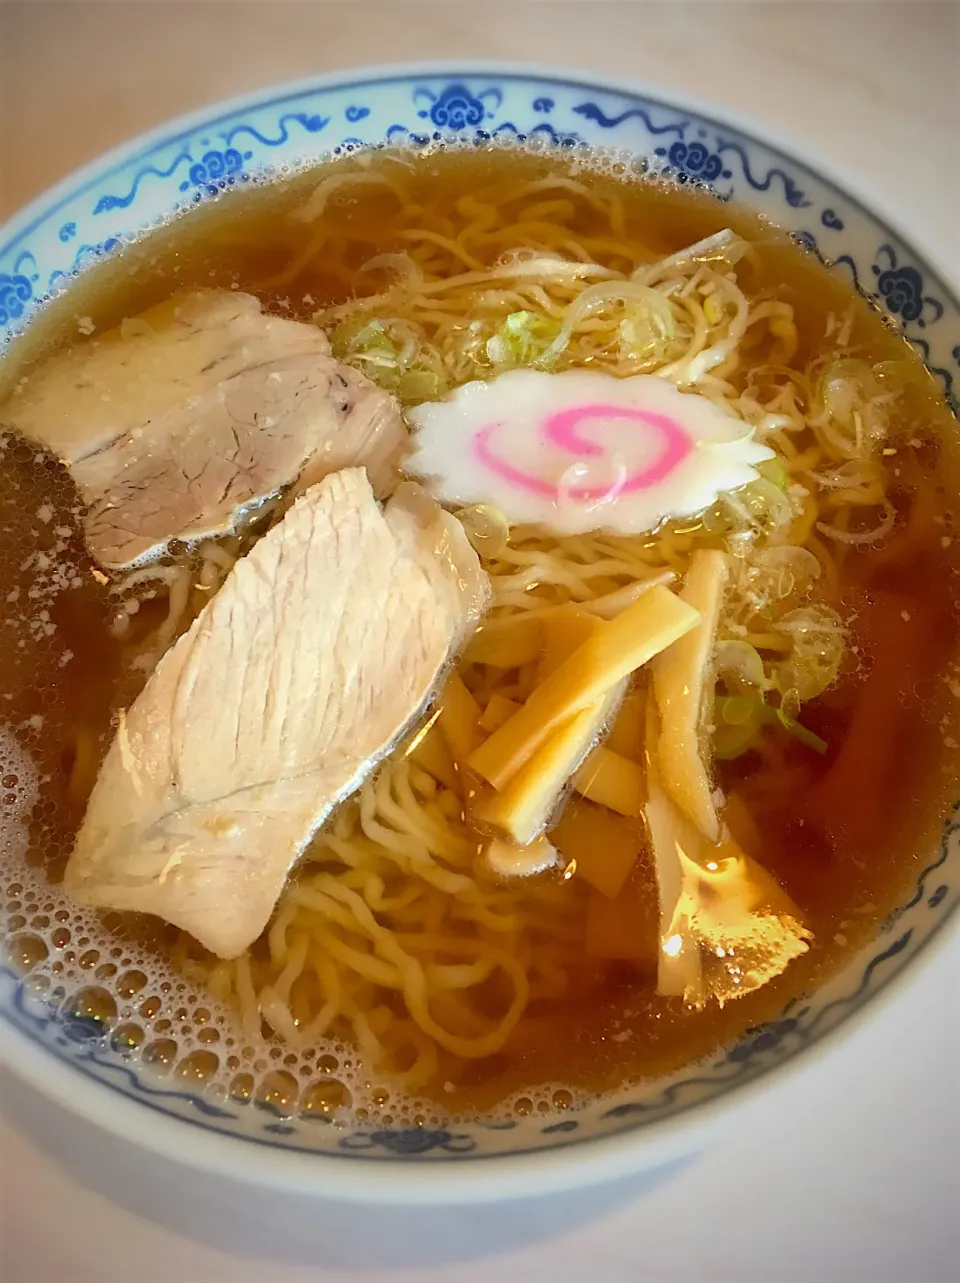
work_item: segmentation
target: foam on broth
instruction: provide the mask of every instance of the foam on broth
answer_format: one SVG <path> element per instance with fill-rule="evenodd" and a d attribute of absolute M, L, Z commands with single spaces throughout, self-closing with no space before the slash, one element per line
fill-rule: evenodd
<path fill-rule="evenodd" d="M 798 817 L 791 800 L 815 786 L 830 764 L 790 743 L 773 766 L 741 761 L 719 765 L 720 785 L 747 789 L 764 837 L 763 863 L 784 883 L 816 935 L 812 950 L 772 983 L 736 1002 L 695 1012 L 657 996 L 626 965 L 606 964 L 602 999 L 523 1018 L 506 1048 L 424 1098 L 405 1098 L 358 1062 L 356 1049 L 330 1038 L 301 1052 L 270 1038 L 248 1045 L 233 1014 L 180 976 L 168 956 L 178 932 L 152 920 L 83 910 L 64 899 L 57 886 L 87 799 L 69 791 L 76 753 L 103 755 L 117 709 L 129 704 L 143 680 L 123 666 L 121 645 L 109 629 L 119 603 L 85 552 L 79 530 L 80 503 L 63 468 L 9 433 L 0 439 L 0 719 L 0 929 L 8 956 L 36 993 L 109 1038 L 114 1050 L 196 1090 L 320 1118 L 430 1121 L 483 1113 L 550 1113 L 638 1078 L 669 1072 L 780 1012 L 788 1000 L 814 987 L 871 937 L 926 861 L 947 803 L 957 796 L 960 678 L 953 666 L 958 617 L 953 501 L 957 491 L 955 421 L 943 406 L 913 425 L 910 444 L 886 459 L 899 528 L 880 548 L 848 553 L 835 604 L 851 620 L 857 665 L 804 713 L 808 726 L 834 746 L 842 742 L 857 715 L 867 672 L 897 645 L 893 696 L 899 709 L 894 790 L 884 785 L 890 763 L 864 778 L 865 797 L 835 799 L 834 806 L 875 815 L 879 823 L 850 828 L 850 841 L 834 844 L 822 828 Z M 397 250 L 394 206 L 380 188 L 365 185 L 331 201 L 319 222 L 299 225 L 289 217 L 318 183 L 316 172 L 231 193 L 154 233 L 84 276 L 53 302 L 0 362 L 0 403 L 31 363 L 84 333 L 100 331 L 180 290 L 195 286 L 239 288 L 258 295 L 268 310 L 307 320 L 320 305 L 348 298 L 360 282 L 314 271 L 308 289 L 264 286 L 327 221 L 348 218 L 378 230 L 378 253 Z M 745 273 L 748 293 L 772 292 L 794 305 L 803 358 L 830 348 L 828 317 L 852 310 L 851 343 L 871 359 L 918 359 L 848 287 L 750 212 L 674 186 L 627 178 L 613 164 L 510 151 L 447 148 L 413 158 L 414 184 L 425 202 L 453 210 L 456 199 L 497 175 L 531 177 L 573 168 L 600 189 L 617 182 L 624 198 L 626 237 L 668 254 L 728 225 L 755 244 L 754 263 Z M 883 607 L 895 596 L 911 627 L 902 629 Z M 912 542 L 902 533 L 923 507 L 922 533 Z M 578 230 L 589 235 L 589 211 Z"/>

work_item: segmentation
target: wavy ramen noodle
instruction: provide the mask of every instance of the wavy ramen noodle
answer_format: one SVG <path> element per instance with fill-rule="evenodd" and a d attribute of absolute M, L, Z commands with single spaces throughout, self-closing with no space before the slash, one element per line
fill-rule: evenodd
<path fill-rule="evenodd" d="M 715 795 L 738 846 L 790 895 L 809 938 L 794 960 L 733 1003 L 729 972 L 708 968 L 702 1002 L 657 993 L 657 878 L 649 836 L 635 815 L 629 870 L 615 890 L 582 854 L 537 877 L 503 880 L 483 857 L 488 836 L 472 817 L 474 787 L 432 710 L 312 838 L 262 936 L 237 959 L 217 960 L 185 933 L 110 914 L 104 941 L 136 941 L 216 1009 L 236 1013 L 230 1043 L 210 1041 L 206 1078 L 225 1083 L 289 1064 L 288 1108 L 325 1054 L 333 1066 L 356 1057 L 353 1105 L 384 1114 L 387 1085 L 462 1111 L 521 1098 L 550 1083 L 547 1108 L 691 1061 L 768 1017 L 823 978 L 870 935 L 906 886 L 954 766 L 933 772 L 951 728 L 940 724 L 955 631 L 949 415 L 915 356 L 845 285 L 752 215 L 696 192 L 617 175 L 600 165 L 496 147 L 483 152 L 366 153 L 270 187 L 230 195 L 148 239 L 73 286 L 5 359 L 5 387 L 43 350 L 74 340 L 74 316 L 90 316 L 99 331 L 186 287 L 212 284 L 253 293 L 270 313 L 312 322 L 327 332 L 334 354 L 410 408 L 513 369 L 655 376 L 704 397 L 744 423 L 774 455 L 751 484 L 723 495 L 707 510 L 635 536 L 602 530 L 565 537 L 480 504 L 459 513 L 493 586 L 490 611 L 453 670 L 485 727 L 528 699 L 540 679 L 540 659 L 523 639 L 549 634 L 574 608 L 610 621 L 658 585 L 680 592 L 696 554 L 721 550 L 731 567 L 717 626 L 706 726 Z M 104 754 L 113 710 L 128 706 L 163 655 L 217 593 L 235 565 L 289 510 L 289 496 L 273 496 L 235 533 L 168 548 L 158 560 L 109 577 L 90 564 L 77 541 L 78 506 L 60 473 L 7 438 L 1 592 L 39 581 L 36 563 L 21 572 L 25 545 L 38 537 L 79 570 L 50 612 L 56 639 L 42 639 L 33 698 L 21 666 L 8 669 L 11 724 L 45 780 L 30 825 L 30 856 L 57 878 Z M 560 849 L 598 811 L 613 835 L 626 833 L 626 817 L 594 800 L 586 784 L 547 835 Z M 736 923 L 711 938 L 703 883 L 683 912 L 704 944 L 739 938 Z M 149 1042 L 176 999 L 176 987 L 150 1018 L 114 1001 Z M 619 723 L 607 747 L 643 770 L 643 733 L 631 748 Z M 626 699 L 641 723 L 652 693 L 641 668 Z M 11 596 L 10 644 L 33 626 Z M 6 920 L 18 940 L 34 928 L 16 912 Z"/>

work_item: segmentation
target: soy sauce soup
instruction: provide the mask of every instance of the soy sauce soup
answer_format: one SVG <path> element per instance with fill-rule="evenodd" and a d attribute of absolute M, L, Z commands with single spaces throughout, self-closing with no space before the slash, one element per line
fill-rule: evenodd
<path fill-rule="evenodd" d="M 868 941 L 913 887 L 957 789 L 956 423 L 910 347 L 848 285 L 747 209 L 600 162 L 502 148 L 358 154 L 270 184 L 253 184 L 206 203 L 76 279 L 8 350 L 0 365 L 0 406 L 44 359 L 193 288 L 252 293 L 267 312 L 324 326 L 336 353 L 408 404 L 440 398 L 462 382 L 539 360 L 589 279 L 490 274 L 499 265 L 559 258 L 608 268 L 617 282 L 726 228 L 747 247 L 734 264 L 713 257 L 672 267 L 658 285 L 675 319 L 669 336 L 636 301 L 612 298 L 583 313 L 555 367 L 651 373 L 683 358 L 700 323 L 709 343 L 736 336 L 712 393 L 793 443 L 779 487 L 787 513 L 771 516 L 772 493 L 709 528 L 694 520 L 604 545 L 604 555 L 681 576 L 698 545 L 802 548 L 813 579 L 777 598 L 765 633 L 730 620 L 725 640 L 744 642 L 781 679 L 801 636 L 830 670 L 775 689 L 800 737 L 769 720 L 729 748 L 754 707 L 717 702 L 712 733 L 720 745 L 713 775 L 739 845 L 783 887 L 811 935 L 808 949 L 751 994 L 699 1006 L 657 993 L 657 874 L 647 835 L 616 895 L 604 896 L 568 859 L 563 870 L 519 886 L 483 877 L 459 851 L 476 838 L 453 792 L 413 756 L 396 753 L 364 788 L 391 772 L 394 804 L 417 812 L 436 878 L 424 882 L 365 835 L 359 801 L 345 802 L 290 877 L 294 890 L 320 876 L 350 881 L 431 983 L 444 967 L 477 962 L 477 978 L 428 997 L 435 1034 L 412 1012 L 408 995 L 362 958 L 378 956 L 368 937 L 282 898 L 271 927 L 239 961 L 221 962 L 159 919 L 77 908 L 58 886 L 118 714 L 138 696 L 160 651 L 188 626 L 224 578 L 208 580 L 196 549 L 168 548 L 164 577 L 107 575 L 84 551 L 81 502 L 62 464 L 11 431 L 0 454 L 0 700 L 5 821 L 2 875 L 6 951 L 37 991 L 111 1038 L 117 1051 L 206 1090 L 316 1117 L 435 1119 L 490 1111 L 554 1113 L 584 1097 L 673 1070 L 714 1050 L 813 990 Z M 508 543 L 484 562 L 504 603 L 529 565 L 590 566 L 590 549 L 510 531 Z M 469 647 L 457 670 L 482 710 L 496 693 L 522 698 L 530 674 L 471 662 Z M 381 899 L 325 839 L 330 833 L 383 883 Z M 221 542 L 228 566 L 261 536 L 265 521 Z M 533 577 L 515 589 L 561 606 L 568 589 Z M 588 599 L 630 584 L 623 569 L 585 579 Z M 481 891 L 441 891 L 452 871 Z M 505 1017 L 522 985 L 525 998 L 508 1029 Z"/>

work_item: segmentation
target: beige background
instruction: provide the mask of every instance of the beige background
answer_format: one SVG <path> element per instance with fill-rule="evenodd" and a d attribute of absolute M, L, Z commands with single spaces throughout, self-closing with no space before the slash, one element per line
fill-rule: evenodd
<path fill-rule="evenodd" d="M 0 0 L 0 86 L 4 153 L 0 154 L 0 217 L 105 148 L 180 112 L 231 94 L 313 72 L 381 60 L 481 56 L 541 60 L 626 75 L 709 97 L 783 130 L 903 202 L 920 235 L 943 255 L 956 235 L 958 87 L 960 8 L 954 3 L 785 2 L 781 3 L 645 3 L 639 0 L 451 0 L 440 3 L 352 0 L 120 0 L 102 3 Z"/>
<path fill-rule="evenodd" d="M 272 1204 L 266 1196 L 232 1192 L 91 1138 L 38 1099 L 0 1077 L 0 1235 L 1 1283 L 531 1283 L 947 1283 L 960 1257 L 958 1234 L 960 1127 L 957 1087 L 960 1058 L 960 936 L 874 1018 L 738 1117 L 735 1135 L 650 1188 L 632 1180 L 586 1195 L 489 1210 L 383 1216 Z M 791 135 L 879 197 L 960 282 L 960 9 L 955 3 L 643 3 L 638 0 L 473 0 L 311 3 L 228 0 L 92 3 L 0 2 L 0 218 L 97 152 L 177 113 L 236 92 L 330 68 L 406 58 L 489 56 L 531 59 L 645 79 L 671 90 L 707 97 Z"/>

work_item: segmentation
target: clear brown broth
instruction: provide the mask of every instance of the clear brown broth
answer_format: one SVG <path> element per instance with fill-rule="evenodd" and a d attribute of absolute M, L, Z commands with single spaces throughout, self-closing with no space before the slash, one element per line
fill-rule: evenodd
<path fill-rule="evenodd" d="M 904 442 L 888 461 L 898 526 L 881 547 L 847 552 L 834 605 L 851 622 L 857 661 L 834 687 L 804 709 L 804 721 L 831 746 L 823 758 L 787 741 L 766 761 L 753 754 L 720 767 L 720 785 L 742 792 L 762 833 L 761 862 L 781 880 L 816 936 L 810 951 L 777 980 L 742 1000 L 694 1012 L 654 994 L 650 981 L 625 964 L 584 962 L 586 998 L 525 1015 L 504 1051 L 459 1073 L 453 1107 L 479 1109 L 531 1085 L 556 1080 L 592 1092 L 619 1086 L 625 1079 L 670 1071 L 779 1013 L 788 1000 L 812 989 L 870 938 L 911 887 L 937 836 L 947 804 L 958 794 L 950 686 L 958 626 L 957 559 L 954 532 L 956 423 L 930 385 L 930 395 L 907 402 L 911 420 L 897 426 Z M 62 468 L 27 444 L 10 437 L 0 459 L 0 602 L 28 592 L 33 571 L 21 569 L 29 550 L 56 547 L 58 526 L 73 532 L 55 555 L 76 568 L 82 585 L 58 593 L 48 607 L 53 637 L 36 641 L 28 612 L 10 606 L 0 634 L 0 713 L 15 728 L 41 716 L 40 730 L 20 731 L 46 781 L 32 815 L 29 859 L 58 880 L 86 799 L 68 793 L 78 726 L 86 727 L 98 753 L 105 749 L 115 711 L 133 698 L 139 682 L 124 671 L 120 646 L 107 629 L 113 606 L 77 536 L 78 501 Z M 79 279 L 47 307 L 0 363 L 0 402 L 23 372 L 44 355 L 78 339 L 78 319 L 101 330 L 193 285 L 239 288 L 260 296 L 267 309 L 307 320 L 318 306 L 371 291 L 369 279 L 326 275 L 321 259 L 280 291 L 263 286 L 318 229 L 289 219 L 318 179 L 310 173 L 280 183 L 234 191 L 149 236 Z M 627 241 L 667 254 L 729 225 L 754 243 L 756 252 L 739 277 L 748 295 L 771 294 L 794 305 L 799 334 L 798 367 L 829 348 L 827 317 L 854 308 L 851 347 L 871 361 L 918 358 L 846 284 L 749 211 L 689 190 L 596 172 L 587 177 L 600 190 L 615 182 L 624 199 Z M 458 197 L 514 170 L 521 179 L 555 172 L 566 163 L 556 158 L 480 153 L 431 155 L 416 162 L 413 187 L 424 207 L 449 215 Z M 364 228 L 356 266 L 371 254 L 402 249 L 394 202 L 371 186 L 332 201 L 324 217 Z M 172 933 L 151 921 L 123 919 L 115 923 L 117 939 L 136 938 L 161 951 Z M 852 773 L 838 774 L 837 762 L 849 737 L 871 746 Z M 595 233 L 592 210 L 583 206 L 571 226 L 579 236 Z M 649 865 L 637 869 L 653 913 L 655 886 Z M 617 252 L 600 250 L 598 260 L 622 268 Z M 47 504 L 54 516 L 46 522 L 35 516 Z"/>

